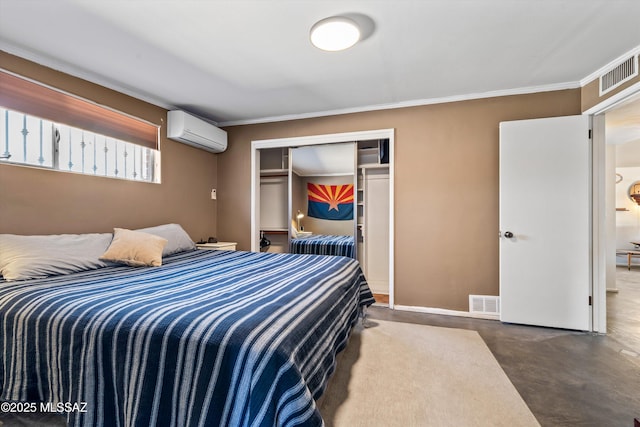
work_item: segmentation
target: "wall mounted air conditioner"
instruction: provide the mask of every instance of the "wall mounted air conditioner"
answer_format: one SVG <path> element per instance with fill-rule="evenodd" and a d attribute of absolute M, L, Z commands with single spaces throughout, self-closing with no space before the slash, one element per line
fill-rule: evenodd
<path fill-rule="evenodd" d="M 215 153 L 219 153 L 225 151 L 227 147 L 227 132 L 201 119 L 179 110 L 168 111 L 168 123 L 167 138 Z"/>

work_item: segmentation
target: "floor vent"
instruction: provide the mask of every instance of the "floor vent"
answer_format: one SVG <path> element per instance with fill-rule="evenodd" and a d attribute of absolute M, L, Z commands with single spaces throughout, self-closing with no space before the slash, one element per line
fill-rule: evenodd
<path fill-rule="evenodd" d="M 488 315 L 498 316 L 500 313 L 500 298 L 497 296 L 473 295 L 469 295 L 469 313 Z"/>
<path fill-rule="evenodd" d="M 623 61 L 607 72 L 600 76 L 599 83 L 600 81 L 600 96 L 604 95 L 622 84 L 638 75 L 638 55 L 634 55 Z"/>

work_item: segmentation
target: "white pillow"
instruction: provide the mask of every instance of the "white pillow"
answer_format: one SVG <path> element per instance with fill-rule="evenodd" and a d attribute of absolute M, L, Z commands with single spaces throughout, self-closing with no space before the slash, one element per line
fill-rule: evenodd
<path fill-rule="evenodd" d="M 6 234 L 0 234 L 0 274 L 8 281 L 47 277 L 104 267 L 108 264 L 98 259 L 109 245 L 112 239 L 112 233 L 94 233 L 86 234 L 40 235 L 29 236 Z"/>
<path fill-rule="evenodd" d="M 152 234 L 163 238 L 168 241 L 163 250 L 162 256 L 165 257 L 172 254 L 189 250 L 195 250 L 196 246 L 184 229 L 178 224 L 166 224 L 163 225 L 135 230 L 136 231 Z"/>
<path fill-rule="evenodd" d="M 114 228 L 114 232 L 113 239 L 109 247 L 106 251 L 100 258 L 101 260 L 110 261 L 136 267 L 143 266 L 161 266 L 163 249 L 167 243 L 166 239 L 152 234 L 120 228 Z"/>

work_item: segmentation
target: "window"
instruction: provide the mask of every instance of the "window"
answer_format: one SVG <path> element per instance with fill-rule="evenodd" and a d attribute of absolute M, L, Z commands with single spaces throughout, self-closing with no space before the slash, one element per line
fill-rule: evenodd
<path fill-rule="evenodd" d="M 33 166 L 93 175 L 149 182 L 159 182 L 158 126 L 154 125 L 6 73 L 0 71 L 0 161 L 4 163 Z"/>

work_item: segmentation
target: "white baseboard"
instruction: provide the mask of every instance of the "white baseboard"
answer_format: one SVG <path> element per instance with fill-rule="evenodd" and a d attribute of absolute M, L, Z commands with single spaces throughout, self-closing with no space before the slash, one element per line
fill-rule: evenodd
<path fill-rule="evenodd" d="M 484 314 L 472 313 L 465 311 L 460 311 L 436 308 L 425 307 L 415 306 L 411 306 L 397 305 L 397 304 L 393 306 L 395 310 L 414 312 L 443 315 L 476 318 L 490 320 L 500 320 L 498 315 Z"/>

